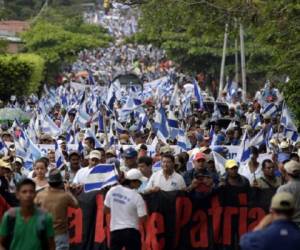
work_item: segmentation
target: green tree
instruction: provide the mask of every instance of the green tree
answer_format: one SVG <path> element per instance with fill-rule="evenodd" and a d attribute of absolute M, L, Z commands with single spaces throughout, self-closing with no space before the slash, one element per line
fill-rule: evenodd
<path fill-rule="evenodd" d="M 44 66 L 44 60 L 40 56 L 32 54 L 19 54 L 17 55 L 4 55 L 0 56 L 0 97 L 2 100 L 6 100 L 12 95 L 20 96 L 24 96 L 28 95 L 32 93 L 37 93 L 39 89 L 41 81 L 43 80 Z"/>
<path fill-rule="evenodd" d="M 43 21 L 39 21 L 29 30 L 22 35 L 23 39 L 25 43 L 25 51 L 38 54 L 45 60 L 46 66 L 46 80 L 50 80 L 54 77 L 61 71 L 63 66 L 67 64 L 72 63 L 76 58 L 78 53 L 84 49 L 91 49 L 99 47 L 104 47 L 108 45 L 109 38 L 107 36 L 105 40 L 99 39 L 91 34 L 77 33 L 66 30 L 63 26 L 60 26 Z"/>

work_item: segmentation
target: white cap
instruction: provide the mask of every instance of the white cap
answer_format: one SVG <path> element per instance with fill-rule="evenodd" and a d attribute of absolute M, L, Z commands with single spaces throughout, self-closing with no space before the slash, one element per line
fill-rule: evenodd
<path fill-rule="evenodd" d="M 144 177 L 140 170 L 136 169 L 131 169 L 125 173 L 125 179 L 130 180 L 138 180 L 142 182 L 146 181 L 147 179 L 148 178 Z"/>
<path fill-rule="evenodd" d="M 292 174 L 290 175 L 296 174 L 300 172 L 300 163 L 294 160 L 292 160 L 288 161 L 288 162 L 284 164 L 284 168 L 288 174 Z"/>
<path fill-rule="evenodd" d="M 101 155 L 100 151 L 96 150 L 92 150 L 94 151 L 91 151 L 89 155 L 89 159 L 95 158 L 100 160 L 101 159 Z"/>
<path fill-rule="evenodd" d="M 289 147 L 289 143 L 288 142 L 284 140 L 284 141 L 281 142 L 279 146 L 281 149 L 284 149 Z"/>

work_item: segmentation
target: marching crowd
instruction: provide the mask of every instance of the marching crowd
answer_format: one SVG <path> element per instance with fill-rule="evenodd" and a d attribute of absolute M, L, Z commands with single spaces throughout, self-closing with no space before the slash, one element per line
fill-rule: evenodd
<path fill-rule="evenodd" d="M 300 244 L 300 146 L 297 129 L 279 91 L 269 82 L 251 98 L 242 100 L 243 91 L 235 82 L 228 82 L 222 94 L 217 98 L 213 90 L 208 88 L 204 73 L 192 78 L 176 72 L 176 66 L 166 58 L 163 52 L 149 46 L 122 45 L 93 51 L 82 51 L 78 59 L 65 75 L 62 85 L 55 89 L 46 88 L 41 99 L 33 95 L 19 103 L 14 97 L 8 104 L 9 108 L 20 107 L 31 115 L 29 123 L 16 120 L 11 124 L 2 124 L 0 146 L 0 215 L 2 219 L 0 229 L 0 249 L 54 249 L 61 250 L 69 248 L 67 208 L 78 207 L 77 197 L 80 193 L 107 188 L 104 212 L 110 213 L 111 249 L 123 249 L 132 250 L 141 248 L 141 240 L 138 228 L 147 218 L 147 210 L 142 195 L 156 192 L 185 191 L 198 199 L 214 194 L 220 187 L 229 186 L 277 190 L 270 206 L 270 213 L 257 226 L 255 231 L 243 236 L 240 243 L 242 249 L 297 249 Z M 126 74 L 132 71 L 142 80 L 142 84 L 124 84 L 113 78 L 118 74 Z"/>

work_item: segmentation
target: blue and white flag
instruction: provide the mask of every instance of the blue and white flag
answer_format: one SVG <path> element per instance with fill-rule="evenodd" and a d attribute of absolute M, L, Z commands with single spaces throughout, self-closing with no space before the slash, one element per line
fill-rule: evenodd
<path fill-rule="evenodd" d="M 201 93 L 201 90 L 199 86 L 197 81 L 194 78 L 193 82 L 194 88 L 194 93 L 197 100 L 198 106 L 199 104 L 199 109 L 203 109 L 204 107 L 203 100 L 204 102 L 203 97 Z"/>
<path fill-rule="evenodd" d="M 165 111 L 161 106 L 160 109 L 156 112 L 155 121 L 155 126 L 157 129 L 157 135 L 158 139 L 162 140 L 164 143 L 168 143 L 165 141 L 168 139 L 169 135 L 168 127 L 167 123 L 167 119 Z"/>
<path fill-rule="evenodd" d="M 247 132 L 245 131 L 241 141 L 242 141 L 242 145 L 240 153 L 240 162 L 244 162 L 250 159 L 251 153 L 249 138 Z"/>
<path fill-rule="evenodd" d="M 216 121 L 220 119 L 221 117 L 221 113 L 215 101 L 214 103 L 214 110 L 212 116 L 212 121 Z"/>
<path fill-rule="evenodd" d="M 170 133 L 170 137 L 172 138 L 176 138 L 178 134 L 179 129 L 179 125 L 178 120 L 175 116 L 173 111 L 170 110 L 168 114 L 168 124 Z"/>
<path fill-rule="evenodd" d="M 265 138 L 264 131 L 262 128 L 250 141 L 250 146 L 254 146 L 257 147 L 264 143 L 265 142 Z"/>
<path fill-rule="evenodd" d="M 61 151 L 60 147 L 56 141 L 55 143 L 55 156 L 56 168 L 60 169 L 61 168 L 65 165 L 64 157 Z"/>
<path fill-rule="evenodd" d="M 85 181 L 84 187 L 84 191 L 87 192 L 104 189 L 103 188 L 114 184 L 118 182 L 118 178 L 117 174 L 115 170 L 115 166 L 112 164 L 99 164 L 91 169 L 91 170 Z"/>
<path fill-rule="evenodd" d="M 281 119 L 280 118 L 280 123 L 284 128 L 284 135 L 288 138 L 295 142 L 297 141 L 299 136 L 298 133 L 297 128 L 294 123 L 290 112 L 289 111 L 286 105 L 283 105 Z"/>
<path fill-rule="evenodd" d="M 264 116 L 268 116 L 273 117 L 277 112 L 277 107 L 274 103 L 270 103 L 266 105 L 261 113 Z"/>
<path fill-rule="evenodd" d="M 177 140 L 177 144 L 182 150 L 187 151 L 189 148 L 189 143 L 184 130 L 183 129 L 179 129 L 178 132 Z"/>

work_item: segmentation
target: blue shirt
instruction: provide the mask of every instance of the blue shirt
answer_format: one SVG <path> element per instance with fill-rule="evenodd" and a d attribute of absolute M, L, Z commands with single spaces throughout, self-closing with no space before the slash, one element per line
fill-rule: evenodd
<path fill-rule="evenodd" d="M 279 220 L 274 222 L 265 229 L 253 232 L 248 233 L 243 236 L 240 241 L 241 250 L 300 250 L 300 230 L 295 223 L 285 220 Z"/>

